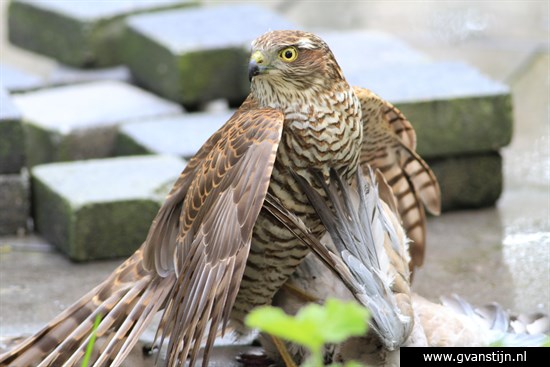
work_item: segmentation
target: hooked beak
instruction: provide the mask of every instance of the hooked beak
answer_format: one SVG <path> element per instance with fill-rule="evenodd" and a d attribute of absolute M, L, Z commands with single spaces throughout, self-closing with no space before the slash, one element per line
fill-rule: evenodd
<path fill-rule="evenodd" d="M 252 55 L 249 62 L 248 69 L 248 73 L 249 81 L 253 81 L 252 80 L 253 77 L 265 73 L 267 69 L 266 65 L 266 61 L 264 55 L 259 51 L 255 51 Z"/>

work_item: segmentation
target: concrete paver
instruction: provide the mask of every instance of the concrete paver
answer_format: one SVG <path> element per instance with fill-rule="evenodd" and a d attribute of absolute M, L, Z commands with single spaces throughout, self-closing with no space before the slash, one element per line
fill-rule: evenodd
<path fill-rule="evenodd" d="M 191 5 L 197 2 L 190 0 L 159 0 L 123 1 L 100 1 L 92 2 L 88 1 L 22 0 L 13 0 L 9 7 L 9 38 L 12 43 L 19 46 L 54 58 L 64 63 L 75 66 L 106 66 L 116 64 L 120 61 L 117 51 L 120 47 L 119 43 L 124 29 L 123 24 L 125 17 L 137 13 Z"/>
<path fill-rule="evenodd" d="M 124 123 L 152 117 L 181 113 L 182 109 L 180 106 L 132 85 L 115 81 L 97 81 L 88 83 L 50 88 L 14 96 L 14 102 L 21 112 L 26 126 L 27 162 L 29 166 L 47 162 L 106 157 L 112 154 L 117 125 Z"/>
<path fill-rule="evenodd" d="M 25 234 L 29 228 L 28 224 L 30 212 L 30 193 L 29 176 L 27 172 L 23 171 L 22 173 L 10 174 L 0 174 L 0 235 L 6 235 Z"/>
<path fill-rule="evenodd" d="M 72 260 L 81 261 L 126 256 L 136 250 L 146 238 L 150 224 L 173 183 L 185 166 L 184 161 L 175 156 L 153 156 L 125 157 L 76 162 L 56 163 L 35 166 L 32 170 L 33 201 L 36 230 L 50 242 L 67 254 Z"/>
<path fill-rule="evenodd" d="M 7 173 L 18 173 L 25 164 L 25 144 L 21 113 L 15 105 L 11 97 L 4 88 L 0 84 L 0 170 L 0 174 Z"/>
<path fill-rule="evenodd" d="M 145 154 L 173 154 L 189 159 L 198 151 L 204 142 L 230 118 L 233 111 L 214 113 L 194 113 L 153 119 L 124 125 L 120 127 L 115 150 L 117 155 Z"/>
<path fill-rule="evenodd" d="M 233 103 L 239 103 L 248 95 L 249 89 L 246 66 L 249 55 L 250 42 L 256 37 L 271 29 L 285 29 L 294 28 L 292 24 L 279 15 L 260 6 L 250 5 L 231 5 L 225 4 L 220 6 L 199 8 L 132 16 L 127 21 L 129 28 L 123 43 L 124 61 L 131 69 L 137 80 L 151 90 L 165 97 L 187 105 L 197 105 L 218 98 L 224 98 Z"/>

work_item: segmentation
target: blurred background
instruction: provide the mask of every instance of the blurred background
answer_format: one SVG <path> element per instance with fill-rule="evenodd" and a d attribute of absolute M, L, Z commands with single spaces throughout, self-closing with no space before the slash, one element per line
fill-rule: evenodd
<path fill-rule="evenodd" d="M 398 58 L 402 49 L 404 60 L 383 73 L 385 80 L 372 79 L 375 85 L 407 85 L 406 73 L 400 73 L 411 58 L 425 59 L 437 66 L 450 62 L 461 62 L 479 73 L 478 79 L 495 86 L 498 95 L 509 96 L 512 106 L 512 139 L 493 149 L 503 158 L 497 172 L 502 172 L 502 186 L 496 185 L 494 199 L 490 204 L 450 206 L 442 216 L 429 219 L 428 242 L 425 264 L 415 277 L 414 288 L 420 294 L 434 300 L 443 294 L 457 293 L 478 305 L 495 301 L 516 312 L 550 312 L 550 6 L 548 1 L 427 1 L 212 1 L 201 2 L 206 7 L 218 5 L 236 7 L 242 4 L 255 5 L 300 28 L 345 37 L 352 32 L 374 32 L 378 45 L 369 44 L 367 55 L 361 42 L 346 44 L 349 62 L 368 63 L 389 53 Z M 5 336 L 33 330 L 103 278 L 119 263 L 116 259 L 79 264 L 72 262 L 51 247 L 52 237 L 43 235 L 34 223 L 34 232 L 31 226 L 0 238 L 0 335 Z M 29 51 L 8 42 L 8 1 L 0 0 L 0 62 L 4 66 L 21 70 L 35 78 L 36 88 L 9 91 L 25 121 L 34 116 L 24 95 L 43 88 L 40 84 L 54 79 L 58 85 L 94 80 L 96 76 L 78 74 L 78 67 L 66 68 L 50 57 Z M 215 94 L 211 99 L 195 104 L 176 101 L 176 110 L 182 104 L 195 113 L 225 113 L 228 103 Z M 402 87 L 412 91 L 429 89 L 430 84 L 445 84 L 446 90 L 453 91 L 453 68 L 437 80 L 420 82 L 411 75 L 414 84 Z M 135 74 L 143 66 L 135 65 L 131 69 L 109 69 L 108 74 L 100 78 L 136 83 Z M 214 42 L 218 37 L 227 41 L 232 35 L 224 34 L 223 22 L 228 20 L 221 14 L 219 24 L 202 42 Z M 400 100 L 381 94 L 415 116 L 416 100 Z M 33 208 L 30 215 L 35 216 L 38 194 L 33 187 L 47 180 L 38 175 L 31 182 Z M 141 18 L 132 20 L 134 28 L 148 31 L 156 22 Z M 475 82 L 467 97 L 484 98 L 485 88 L 477 95 Z M 154 90 L 154 83 L 145 77 L 136 84 Z M 3 85 L 14 76 L 3 68 L 0 81 Z M 245 28 L 255 19 L 251 16 L 236 20 Z M 205 136 L 190 131 L 190 136 L 200 145 Z M 443 126 L 440 133 L 435 125 L 427 127 L 433 135 L 444 135 Z M 416 105 L 426 109 L 430 100 L 423 96 Z M 108 1 L 86 0 L 92 9 Z M 177 46 L 178 34 L 171 33 L 169 42 Z M 169 91 L 154 93 L 173 100 Z M 478 152 L 467 151 L 464 156 L 473 159 Z M 433 157 L 433 165 L 442 164 L 440 157 Z M 482 132 L 484 120 L 474 121 Z M 419 137 L 419 151 L 429 150 L 429 146 L 421 146 Z M 414 125 L 423 121 L 416 121 L 407 113 Z M 489 129 L 499 129 L 498 122 Z M 1 205 L 0 210 L 11 210 Z"/>

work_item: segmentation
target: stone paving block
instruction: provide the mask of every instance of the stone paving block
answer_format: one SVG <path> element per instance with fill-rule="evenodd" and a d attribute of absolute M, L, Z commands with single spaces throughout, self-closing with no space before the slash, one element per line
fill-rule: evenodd
<path fill-rule="evenodd" d="M 471 208 L 480 208 L 494 205 L 502 193 L 503 185 L 502 158 L 498 152 L 490 152 L 490 153 L 441 158 L 429 159 L 427 161 L 437 178 L 440 184 L 442 195 L 442 211 Z"/>
<path fill-rule="evenodd" d="M 324 35 L 324 39 L 329 43 L 350 84 L 368 88 L 400 108 L 413 124 L 418 136 L 418 152 L 425 157 L 432 157 L 495 151 L 509 143 L 512 135 L 512 105 L 510 91 L 508 87 L 485 76 L 471 66 L 455 62 L 437 62 L 429 59 L 392 36 L 379 32 L 338 32 Z"/>
<path fill-rule="evenodd" d="M 118 124 L 153 117 L 181 113 L 181 106 L 169 101 L 164 100 L 150 93 L 128 84 L 114 81 L 101 81 L 90 83 L 59 87 L 32 92 L 14 97 L 15 104 L 19 107 L 24 119 L 28 145 L 28 164 L 32 166 L 40 163 L 105 157 L 112 155 Z"/>
<path fill-rule="evenodd" d="M 81 69 L 57 63 L 43 76 L 38 76 L 27 72 L 11 65 L 0 63 L 0 82 L 10 93 L 21 93 L 56 86 L 106 80 L 111 80 L 129 83 L 133 81 L 130 71 L 126 66 L 122 65 L 111 67 L 92 69 Z"/>
<path fill-rule="evenodd" d="M 23 128 L 21 120 L 21 115 L 19 111 L 15 106 L 12 99 L 4 89 L 0 85 L 0 174 L 5 173 L 19 173 L 25 162 L 25 145 Z"/>
<path fill-rule="evenodd" d="M 30 207 L 29 186 L 29 180 L 27 171 L 19 174 L 0 174 L 0 235 L 13 235 L 27 232 Z"/>
<path fill-rule="evenodd" d="M 194 113 L 177 116 L 154 119 L 123 125 L 120 128 L 115 150 L 115 155 L 151 154 L 171 154 L 186 158 L 191 158 L 211 135 L 217 130 L 231 117 L 233 112 L 224 112 L 220 113 Z"/>
<path fill-rule="evenodd" d="M 417 151 L 424 157 L 439 157 L 451 155 L 474 154 L 492 151 L 497 151 L 511 142 L 513 130 L 512 94 L 504 93 L 502 94 L 473 95 L 463 97 L 405 103 L 396 103 L 396 105 L 412 123 L 417 133 Z"/>
<path fill-rule="evenodd" d="M 48 76 L 47 80 L 49 85 L 52 86 L 64 85 L 105 80 L 111 80 L 128 83 L 132 83 L 132 77 L 130 71 L 126 66 L 122 65 L 111 67 L 96 69 L 84 69 L 74 68 L 66 65 L 58 64 Z"/>
<path fill-rule="evenodd" d="M 124 18 L 133 14 L 156 11 L 163 9 L 179 7 L 195 4 L 195 0 L 151 0 L 129 1 L 70 1 L 48 0 L 14 0 L 10 2 L 8 18 L 8 32 L 10 42 L 16 45 L 54 58 L 69 65 L 78 66 L 105 66 L 119 63 L 118 53 L 120 38 L 124 28 Z"/>
<path fill-rule="evenodd" d="M 345 75 L 355 78 L 354 74 L 360 74 L 368 72 L 368 70 L 378 68 L 398 68 L 404 65 L 410 65 L 427 64 L 432 62 L 430 58 L 424 54 L 414 49 L 401 40 L 387 33 L 373 30 L 374 31 L 342 31 L 320 32 L 319 34 L 329 46 L 336 58 Z"/>
<path fill-rule="evenodd" d="M 176 178 L 186 165 L 180 158 L 169 156 L 144 156 L 142 157 L 127 157 L 49 164 L 37 166 L 32 169 L 33 202 L 36 230 L 75 261 L 80 261 L 130 255 L 145 239 L 151 222 Z"/>
<path fill-rule="evenodd" d="M 4 63 L 0 63 L 0 83 L 2 87 L 11 92 L 15 92 L 26 91 L 36 89 L 41 87 L 45 85 L 45 81 L 42 77 L 32 74 L 13 66 Z"/>
<path fill-rule="evenodd" d="M 125 64 L 129 65 L 139 83 L 163 96 L 187 105 L 193 105 L 219 98 L 227 99 L 232 103 L 240 103 L 249 92 L 249 84 L 247 77 L 247 67 L 251 41 L 268 30 L 295 28 L 292 24 L 279 16 L 261 7 L 248 5 L 228 5 L 221 6 L 169 11 L 129 17 L 127 21 L 128 29 L 122 44 Z"/>

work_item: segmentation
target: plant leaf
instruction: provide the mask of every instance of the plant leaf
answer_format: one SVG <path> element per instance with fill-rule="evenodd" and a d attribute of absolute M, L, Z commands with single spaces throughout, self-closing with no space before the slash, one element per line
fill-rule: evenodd
<path fill-rule="evenodd" d="M 369 313 L 367 309 L 354 302 L 344 302 L 334 299 L 328 299 L 325 304 L 324 311 L 324 320 L 321 320 L 319 331 L 322 335 L 325 343 L 340 343 L 352 336 L 360 336 L 365 334 L 367 330 L 367 324 Z"/>
<path fill-rule="evenodd" d="M 248 315 L 245 321 L 246 325 L 298 344 L 305 346 L 312 350 L 319 349 L 324 343 L 336 343 L 341 342 L 351 336 L 364 335 L 367 329 L 367 319 L 369 315 L 367 309 L 354 302 L 345 302 L 334 299 L 328 299 L 323 307 L 317 304 L 310 304 L 302 308 L 294 317 L 286 314 L 279 308 L 267 306 L 257 308 Z"/>
<path fill-rule="evenodd" d="M 263 306 L 255 309 L 248 315 L 245 322 L 248 327 L 257 328 L 272 335 L 277 336 L 284 339 L 313 349 L 318 348 L 323 345 L 323 341 L 320 336 L 316 331 L 318 327 L 310 320 L 300 320 L 284 313 L 282 309 L 269 306 Z"/>

